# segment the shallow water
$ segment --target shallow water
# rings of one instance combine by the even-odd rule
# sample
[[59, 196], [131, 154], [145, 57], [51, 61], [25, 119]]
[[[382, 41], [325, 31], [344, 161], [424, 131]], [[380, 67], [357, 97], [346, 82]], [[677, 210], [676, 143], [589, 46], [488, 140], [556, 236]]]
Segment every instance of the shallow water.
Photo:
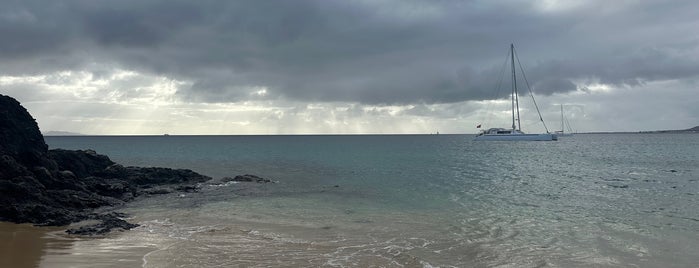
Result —
[[[161, 196], [132, 203], [125, 209], [141, 227], [100, 240], [79, 240], [73, 243], [73, 253], [91, 249], [95, 258], [112, 256], [148, 267], [229, 267], [233, 266], [280, 267], [318, 266], [339, 267], [679, 267], [693, 267], [699, 260], [699, 210], [694, 206], [699, 199], [699, 135], [661, 134], [602, 135], [598, 134], [563, 138], [557, 142], [473, 142], [470, 135], [324, 136], [192, 136], [144, 137], [46, 137], [51, 148], [92, 149], [126, 165], [188, 168], [213, 177], [250, 173], [280, 181], [275, 184], [204, 184], [200, 193]], [[59, 260], [68, 264], [74, 255], [46, 252], [44, 265]]]

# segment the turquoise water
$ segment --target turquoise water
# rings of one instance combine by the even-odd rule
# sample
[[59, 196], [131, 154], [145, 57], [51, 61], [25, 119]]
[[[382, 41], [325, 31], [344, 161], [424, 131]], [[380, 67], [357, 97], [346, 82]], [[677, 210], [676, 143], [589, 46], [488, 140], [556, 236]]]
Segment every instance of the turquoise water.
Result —
[[136, 202], [123, 209], [143, 226], [113, 239], [152, 248], [142, 258], [145, 267], [197, 266], [212, 267], [248, 266], [411, 267], [694, 267], [699, 261], [699, 208], [699, 135], [679, 134], [588, 134], [565, 138], [557, 142], [474, 142], [471, 135], [287, 136], [248, 136], [46, 137], [51, 148], [82, 149], [91, 148], [124, 165], [188, 168], [215, 178], [253, 173], [279, 182], [274, 184], [204, 184], [201, 193], [161, 196]]

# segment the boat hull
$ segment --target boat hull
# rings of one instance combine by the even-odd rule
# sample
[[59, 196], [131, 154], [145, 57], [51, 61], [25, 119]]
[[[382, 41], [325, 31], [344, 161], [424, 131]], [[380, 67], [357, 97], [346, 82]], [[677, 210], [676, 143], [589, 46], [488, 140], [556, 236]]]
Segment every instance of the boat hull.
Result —
[[553, 134], [484, 134], [476, 137], [475, 140], [480, 141], [554, 141], [558, 139], [557, 135]]

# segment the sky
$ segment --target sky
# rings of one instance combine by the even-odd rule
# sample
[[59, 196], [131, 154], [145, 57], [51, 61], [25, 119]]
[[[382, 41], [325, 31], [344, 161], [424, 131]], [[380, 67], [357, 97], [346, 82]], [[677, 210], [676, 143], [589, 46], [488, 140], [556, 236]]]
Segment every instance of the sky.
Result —
[[[587, 1], [445, 0], [426, 1], [403, 0], [227, 1], [131, 0], [109, 1], [100, 0], [0, 1], [0, 93], [18, 99], [36, 119], [42, 131], [63, 131], [100, 135], [216, 134], [371, 134], [476, 133], [479, 124], [485, 127], [511, 127], [510, 76], [506, 63], [509, 47], [513, 42], [527, 82], [519, 81], [522, 130], [532, 133], [560, 129], [561, 107], [573, 130], [582, 132], [599, 131], [634, 131], [690, 128], [699, 124], [699, 1], [591, 0]], [[542, 126], [526, 86], [530, 86], [547, 126]]]

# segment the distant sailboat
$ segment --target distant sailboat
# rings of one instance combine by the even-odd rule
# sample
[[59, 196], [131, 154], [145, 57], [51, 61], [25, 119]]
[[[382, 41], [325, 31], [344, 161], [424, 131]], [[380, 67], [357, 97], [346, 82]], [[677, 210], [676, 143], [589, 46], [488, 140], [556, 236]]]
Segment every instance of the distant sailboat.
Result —
[[[512, 128], [508, 129], [504, 128], [492, 128], [482, 131], [476, 136], [475, 140], [480, 141], [550, 141], [557, 140], [557, 135], [548, 132], [540, 134], [526, 134], [521, 130], [517, 83], [515, 63], [515, 53], [514, 46], [512, 43], [510, 49], [511, 60], [512, 82], [512, 92], [511, 96], [512, 106]], [[538, 113], [539, 111], [530, 88], [529, 91]], [[546, 129], [545, 123], [539, 112], [539, 117]], [[481, 127], [480, 123], [477, 128]]]
[[[561, 103], [560, 107], [561, 111], [561, 130], [559, 131], [555, 131], [555, 135], [559, 137], [566, 137], [573, 136], [573, 132], [568, 121], [565, 117], [563, 111], [563, 106]], [[566, 127], [567, 125], [568, 132], [565, 131]]]

